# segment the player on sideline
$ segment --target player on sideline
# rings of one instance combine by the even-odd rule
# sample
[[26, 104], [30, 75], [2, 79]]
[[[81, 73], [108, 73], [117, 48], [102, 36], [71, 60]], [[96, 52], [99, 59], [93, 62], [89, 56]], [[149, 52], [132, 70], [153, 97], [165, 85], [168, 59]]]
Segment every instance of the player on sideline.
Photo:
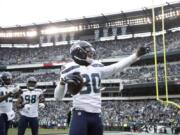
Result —
[[73, 110], [71, 122], [70, 127], [69, 135], [103, 135], [103, 126], [101, 116], [101, 94], [100, 87], [101, 79], [113, 75], [113, 74], [122, 70], [130, 65], [139, 59], [143, 55], [147, 53], [146, 48], [140, 47], [135, 53], [124, 59], [114, 64], [108, 66], [104, 66], [99, 62], [93, 59], [95, 54], [95, 50], [89, 42], [84, 41], [80, 41], [72, 45], [70, 49], [70, 53], [74, 62], [71, 62], [64, 66], [61, 74], [60, 81], [54, 91], [54, 96], [56, 100], [61, 100], [64, 96], [67, 90], [74, 91], [71, 89], [69, 89], [68, 80], [70, 77], [73, 80], [78, 80], [74, 82], [76, 83], [81, 82], [81, 78], [83, 77], [83, 86], [79, 93], [73, 95]]
[[13, 96], [19, 94], [20, 94], [20, 88], [18, 86], [12, 85], [12, 77], [11, 73], [7, 72], [3, 72], [1, 75], [0, 80], [0, 84], [1, 82], [0, 87], [0, 135], [6, 135], [8, 134], [9, 122], [11, 120], [15, 117], [15, 114], [13, 110]]
[[31, 77], [27, 79], [27, 89], [24, 89], [22, 90], [23, 92], [18, 99], [16, 103], [17, 108], [20, 109], [20, 114], [21, 114], [18, 126], [18, 135], [24, 135], [25, 133], [25, 131], [28, 126], [29, 125], [31, 129], [32, 135], [38, 135], [38, 130], [39, 126], [38, 121], [38, 112], [39, 104], [42, 107], [44, 107], [44, 104], [43, 104], [45, 101], [43, 94], [43, 91], [41, 89], [37, 89], [36, 87], [37, 81], [34, 77]]

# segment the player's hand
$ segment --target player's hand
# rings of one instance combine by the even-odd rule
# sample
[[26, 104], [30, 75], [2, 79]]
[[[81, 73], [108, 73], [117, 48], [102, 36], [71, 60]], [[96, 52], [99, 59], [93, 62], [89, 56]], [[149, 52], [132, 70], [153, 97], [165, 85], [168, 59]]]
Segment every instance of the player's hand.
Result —
[[78, 72], [73, 72], [75, 73], [70, 74], [65, 77], [64, 81], [67, 85], [67, 90], [73, 95], [77, 94], [82, 89], [83, 85], [83, 79], [82, 75]]
[[20, 91], [20, 86], [19, 85], [15, 85], [12, 91], [13, 95], [14, 94]]
[[13, 97], [15, 95], [11, 92], [10, 91], [7, 95], [9, 96], [7, 97]]
[[65, 83], [65, 79], [61, 78], [60, 81], [60, 85], [65, 85], [66, 81]]
[[150, 50], [149, 47], [140, 47], [138, 48], [136, 53], [137, 57], [140, 57], [148, 53], [149, 53]]
[[81, 84], [83, 83], [83, 79], [79, 72], [74, 72], [74, 73], [67, 75], [64, 79], [65, 84], [66, 83], [70, 83]]
[[21, 87], [17, 86], [12, 90], [11, 94], [12, 92], [11, 96], [15, 97], [18, 96], [24, 92], [19, 88]]
[[43, 108], [41, 109], [45, 108], [45, 104], [43, 103], [39, 103], [39, 108]]
[[24, 107], [26, 103], [21, 103], [17, 105], [17, 108], [20, 109], [24, 108]]

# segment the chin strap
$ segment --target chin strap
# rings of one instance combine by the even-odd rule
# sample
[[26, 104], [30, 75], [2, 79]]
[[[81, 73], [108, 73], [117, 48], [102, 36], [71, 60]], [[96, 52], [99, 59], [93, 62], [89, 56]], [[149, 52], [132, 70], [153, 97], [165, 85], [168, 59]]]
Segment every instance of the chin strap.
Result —
[[86, 59], [82, 59], [76, 56], [73, 57], [77, 60], [74, 60], [77, 64], [82, 65], [88, 66], [89, 65], [92, 63], [93, 59], [92, 59], [88, 57]]
[[93, 61], [93, 59], [88, 57], [87, 56], [86, 60], [90, 65]]

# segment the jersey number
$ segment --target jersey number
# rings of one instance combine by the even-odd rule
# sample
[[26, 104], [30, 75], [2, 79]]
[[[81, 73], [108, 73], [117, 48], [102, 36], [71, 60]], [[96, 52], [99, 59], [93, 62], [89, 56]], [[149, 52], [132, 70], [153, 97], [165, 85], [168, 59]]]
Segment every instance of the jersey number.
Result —
[[85, 80], [84, 84], [85, 82], [85, 87], [83, 87], [82, 92], [81, 90], [80, 94], [89, 94], [93, 91], [95, 93], [100, 93], [100, 88], [99, 90], [100, 86], [100, 78], [99, 74], [95, 73], [91, 74], [90, 76], [86, 74], [82, 74], [82, 75]]
[[[9, 102], [9, 103], [13, 101], [11, 97], [7, 98], [6, 100], [3, 101], [8, 102]], [[1, 92], [0, 96], [4, 96], [8, 94], [8, 92]]]
[[35, 103], [36, 101], [36, 95], [26, 95], [25, 98], [25, 100], [27, 104], [31, 103]]

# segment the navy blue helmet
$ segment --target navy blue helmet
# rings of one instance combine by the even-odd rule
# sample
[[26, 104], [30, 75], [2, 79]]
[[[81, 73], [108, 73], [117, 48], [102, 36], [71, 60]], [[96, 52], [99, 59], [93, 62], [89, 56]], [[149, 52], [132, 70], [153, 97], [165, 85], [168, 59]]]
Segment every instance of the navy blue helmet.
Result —
[[3, 72], [1, 75], [1, 81], [2, 85], [11, 85], [12, 83], [12, 74], [9, 72]]
[[88, 66], [92, 61], [93, 57], [94, 59], [95, 54], [95, 50], [89, 42], [85, 41], [79, 41], [75, 43], [71, 46], [70, 51], [70, 53], [72, 58], [77, 64], [82, 65]]

